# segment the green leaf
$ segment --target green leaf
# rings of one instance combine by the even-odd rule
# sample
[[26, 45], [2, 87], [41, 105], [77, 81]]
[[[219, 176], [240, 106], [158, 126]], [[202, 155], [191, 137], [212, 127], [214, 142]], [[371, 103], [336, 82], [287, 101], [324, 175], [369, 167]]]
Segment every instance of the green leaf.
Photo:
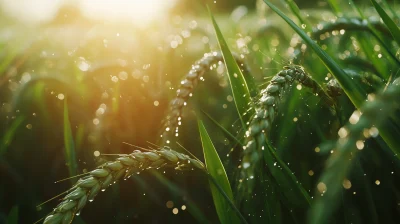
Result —
[[267, 0], [264, 0], [265, 3], [282, 18], [299, 34], [309, 47], [311, 47], [320, 59], [331, 73], [338, 81], [347, 95], [356, 107], [359, 108], [364, 100], [366, 96], [365, 91], [359, 86], [354, 84], [350, 78], [346, 74], [332, 58], [323, 50], [299, 27], [289, 18], [281, 11], [275, 6]]
[[6, 52], [6, 53], [5, 57], [1, 59], [0, 64], [0, 77], [6, 74], [5, 71], [9, 68], [11, 64], [14, 60], [21, 52], [25, 46], [26, 42], [26, 40], [22, 39], [18, 39], [13, 41], [8, 42], [5, 48], [1, 49], [3, 51], [1, 52]]
[[6, 132], [3, 137], [0, 141], [0, 156], [5, 153], [7, 148], [10, 144], [16, 132], [21, 125], [25, 118], [24, 116], [18, 116], [12, 123]]
[[[400, 60], [397, 59], [395, 55], [391, 50], [392, 50], [392, 47], [389, 47], [386, 43], [386, 42], [381, 39], [379, 35], [379, 31], [378, 31], [369, 23], [367, 23], [368, 28], [369, 26], [370, 31], [374, 36], [376, 39], [383, 47], [387, 52], [388, 54], [393, 60], [395, 62], [399, 65], [400, 65]], [[353, 0], [349, 0], [349, 5], [351, 5], [358, 13], [362, 19], [367, 19], [363, 11], [355, 4]]]
[[336, 15], [340, 16], [342, 14], [342, 10], [338, 1], [334, 0], [329, 0], [327, 1], [331, 7], [334, 11]]
[[250, 119], [251, 116], [255, 113], [254, 108], [250, 105], [252, 105], [251, 97], [248, 84], [245, 79], [242, 72], [239, 67], [234, 58], [224, 38], [216, 21], [209, 8], [207, 7], [214, 27], [218, 42], [222, 52], [228, 74], [228, 76], [233, 95], [234, 101], [240, 118], [242, 123], [243, 128], [247, 129], [247, 123]]
[[226, 137], [235, 142], [235, 143], [240, 145], [243, 146], [243, 143], [238, 139], [231, 133], [227, 130], [220, 124], [207, 113], [206, 112], [202, 110], [202, 113], [206, 115], [221, 131], [225, 133]]
[[232, 202], [233, 200], [233, 195], [229, 181], [223, 165], [213, 144], [202, 121], [200, 119], [198, 122], [200, 135], [204, 154], [206, 167], [209, 174], [211, 178], [210, 179], [214, 184], [210, 183], [210, 186], [214, 202], [217, 212], [219, 218], [222, 223], [240, 223], [240, 220], [238, 216], [238, 211]]
[[64, 151], [67, 164], [68, 164], [69, 172], [70, 176], [76, 176], [78, 167], [75, 152], [75, 146], [71, 128], [70, 123], [68, 110], [67, 99], [66, 97], [64, 100], [64, 143], [65, 151]]
[[297, 17], [300, 23], [306, 25], [305, 28], [305, 29], [307, 32], [311, 32], [312, 31], [312, 27], [310, 23], [305, 19], [302, 17], [301, 12], [299, 8], [295, 2], [296, 1], [290, 0], [285, 0], [285, 1], [291, 10], [293, 14]]
[[383, 21], [389, 29], [395, 41], [400, 45], [400, 30], [398, 26], [395, 23], [388, 15], [384, 10], [375, 0], [371, 0], [372, 3], [377, 11], [381, 17]]
[[175, 196], [181, 197], [185, 197], [186, 198], [185, 202], [188, 206], [187, 205], [187, 209], [192, 216], [199, 222], [197, 223], [210, 223], [210, 222], [207, 218], [207, 217], [193, 200], [187, 197], [187, 192], [179, 186], [171, 181], [163, 175], [159, 173], [160, 172], [154, 170], [150, 170], [151, 174], [155, 176], [158, 181], [164, 186], [167, 187], [170, 192]]
[[[355, 106], [360, 109], [365, 99], [366, 93], [360, 86], [353, 82], [351, 78], [346, 74], [332, 58], [324, 51], [301, 29], [289, 18], [281, 11], [275, 6], [267, 0], [263, 0], [267, 5], [287, 22], [303, 39], [314, 51], [322, 61], [331, 73], [338, 81], [346, 94]], [[392, 127], [388, 127], [381, 132], [381, 136], [389, 146], [393, 152], [397, 153], [399, 146], [397, 139], [390, 133], [395, 133]], [[358, 9], [362, 15], [362, 11]], [[353, 0], [348, 0], [351, 2]]]
[[275, 180], [279, 186], [279, 192], [280, 190], [284, 196], [289, 200], [290, 204], [295, 205], [299, 207], [306, 207], [311, 205], [311, 199], [309, 195], [299, 182], [296, 177], [290, 169], [276, 154], [276, 150], [270, 143], [266, 142], [263, 146], [267, 149], [263, 150], [264, 160], [268, 168]]
[[[394, 112], [399, 109], [400, 105], [396, 101], [400, 96], [400, 79], [396, 79], [393, 83], [376, 94], [374, 101], [366, 101], [361, 110], [362, 113], [357, 122], [353, 123], [348, 122], [343, 130], [346, 130], [346, 138], [339, 138], [336, 142], [335, 146], [330, 148], [335, 151], [328, 159], [324, 170], [318, 182], [324, 188], [320, 189], [313, 201], [313, 206], [310, 211], [309, 222], [313, 224], [324, 223], [335, 211], [335, 207], [338, 203], [338, 198], [343, 190], [342, 183], [344, 179], [348, 177], [350, 171], [355, 170], [354, 163], [358, 161], [358, 157], [361, 151], [356, 146], [358, 141], [364, 141], [365, 137], [363, 133], [365, 129], [375, 126], [383, 138], [383, 132], [387, 132], [389, 126], [394, 124], [390, 122]], [[398, 129], [389, 129], [393, 137], [397, 136], [397, 146], [393, 147], [394, 154], [393, 157], [398, 156], [399, 146], [398, 135]], [[372, 206], [366, 204], [365, 206], [370, 206], [372, 211]], [[323, 192], [323, 196], [319, 195]]]
[[18, 216], [19, 210], [17, 206], [13, 206], [10, 212], [7, 217], [6, 222], [8, 224], [18, 224]]
[[18, 224], [18, 216], [19, 210], [17, 206], [14, 206], [11, 210], [7, 217], [7, 221], [5, 222], [8, 224]]

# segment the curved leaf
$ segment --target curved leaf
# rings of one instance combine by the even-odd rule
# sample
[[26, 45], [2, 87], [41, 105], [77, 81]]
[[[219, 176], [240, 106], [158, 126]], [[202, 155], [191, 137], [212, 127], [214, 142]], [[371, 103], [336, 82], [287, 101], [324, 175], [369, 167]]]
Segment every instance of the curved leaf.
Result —
[[75, 176], [77, 173], [78, 166], [77, 164], [74, 140], [73, 137], [69, 119], [68, 107], [67, 103], [67, 99], [64, 99], [64, 139], [65, 155], [66, 161], [68, 165], [69, 171], [70, 176]]
[[240, 223], [240, 220], [237, 214], [238, 211], [232, 202], [233, 200], [233, 194], [231, 188], [225, 169], [212, 142], [202, 121], [199, 119], [198, 123], [201, 140], [205, 159], [205, 163], [211, 180], [214, 184], [210, 184], [210, 186], [215, 206], [221, 223]]
[[250, 119], [251, 115], [255, 112], [252, 106], [251, 95], [249, 89], [256, 89], [255, 84], [249, 86], [244, 77], [242, 72], [228, 47], [228, 46], [224, 38], [216, 21], [209, 8], [207, 7], [213, 24], [219, 45], [221, 49], [227, 71], [230, 84], [232, 91], [235, 104], [240, 118], [242, 123], [243, 128], [247, 129], [247, 123]]
[[384, 10], [375, 0], [371, 0], [372, 3], [377, 11], [381, 17], [383, 21], [389, 29], [395, 41], [400, 45], [400, 30], [398, 26], [395, 23], [388, 15]]

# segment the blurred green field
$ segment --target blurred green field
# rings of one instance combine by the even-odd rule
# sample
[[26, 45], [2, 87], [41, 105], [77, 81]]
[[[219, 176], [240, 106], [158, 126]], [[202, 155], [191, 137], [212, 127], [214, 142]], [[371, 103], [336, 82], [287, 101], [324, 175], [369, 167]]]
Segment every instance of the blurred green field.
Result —
[[[400, 6], [398, 2], [381, 0], [374, 6], [375, 1], [317, 1], [314, 5], [306, 1], [181, 1], [170, 10], [168, 15], [145, 26], [138, 26], [129, 21], [112, 21], [89, 18], [72, 4], [61, 7], [54, 18], [37, 24], [22, 22], [6, 13], [5, 8], [0, 9], [0, 223], [33, 223], [51, 214], [63, 197], [41, 204], [73, 186], [80, 177], [54, 183], [59, 180], [90, 171], [143, 147], [149, 149], [167, 146], [178, 152], [196, 157], [206, 164], [208, 174], [197, 169], [179, 170], [165, 166], [159, 169], [144, 169], [131, 177], [113, 184], [84, 207], [74, 218], [73, 223], [234, 223], [397, 223], [400, 218], [400, 97], [400, 47]], [[276, 80], [274, 76], [292, 64], [300, 65], [318, 86], [317, 94], [300, 81], [288, 84], [287, 90], [273, 96], [283, 98], [271, 106], [275, 111], [269, 112], [270, 126], [261, 130], [262, 139], [250, 136], [259, 118], [253, 114], [262, 110], [262, 95]], [[171, 113], [179, 88], [193, 91], [179, 116], [179, 135], [175, 137], [174, 126], [166, 139], [165, 121]], [[243, 177], [247, 160], [245, 147], [252, 140], [258, 144], [250, 159], [254, 174]], [[217, 63], [198, 68], [193, 65], [203, 57], [206, 62], [208, 52], [222, 52]], [[191, 70], [201, 74], [191, 87], [184, 87]], [[338, 80], [338, 94], [331, 94], [333, 80]], [[281, 16], [265, 3], [276, 5], [283, 12]], [[211, 22], [206, 3], [216, 23]], [[289, 26], [285, 19], [293, 20], [295, 25]], [[213, 181], [221, 185], [216, 188]]]

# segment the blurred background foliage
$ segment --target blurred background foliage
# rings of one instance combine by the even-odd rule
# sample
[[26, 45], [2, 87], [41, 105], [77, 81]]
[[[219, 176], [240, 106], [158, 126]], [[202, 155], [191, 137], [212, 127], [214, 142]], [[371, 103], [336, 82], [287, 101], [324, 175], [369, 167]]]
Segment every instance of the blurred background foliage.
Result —
[[[41, 203], [67, 189], [74, 181], [54, 182], [76, 173], [83, 173], [111, 158], [107, 156], [94, 157], [94, 152], [109, 153], [129, 153], [135, 149], [123, 142], [145, 147], [158, 142], [162, 120], [181, 79], [190, 69], [192, 64], [207, 52], [219, 50], [212, 26], [203, 3], [209, 4], [233, 52], [241, 53], [260, 87], [271, 76], [281, 69], [295, 54], [299, 55], [296, 62], [304, 66], [317, 81], [325, 82], [332, 77], [313, 53], [306, 51], [297, 35], [261, 2], [241, 0], [193, 1], [177, 0], [164, 16], [142, 24], [124, 19], [111, 20], [87, 16], [73, 0], [48, 10], [38, 23], [33, 12], [30, 18], [9, 7], [11, 1], [2, 0], [0, 8], [0, 223], [4, 223], [9, 214], [18, 214], [18, 223], [31, 223], [46, 215], [56, 205], [55, 201], [36, 207]], [[207, 177], [196, 171], [184, 172], [166, 169], [155, 172], [144, 172], [113, 186], [86, 207], [74, 223], [149, 223], [182, 222], [217, 223], [218, 219], [207, 183]], [[337, 131], [355, 109], [345, 96], [340, 97], [340, 113], [333, 113], [324, 101], [305, 90], [294, 89], [281, 107], [281, 114], [275, 122], [271, 140], [278, 150], [278, 154], [289, 166], [307, 191], [312, 193], [329, 153], [317, 147], [322, 142], [329, 144], [337, 135]], [[351, 190], [344, 192], [340, 207], [336, 212], [337, 223], [368, 223], [368, 206], [372, 200], [383, 223], [393, 223], [400, 218], [399, 163], [379, 138], [368, 142], [360, 161], [363, 165], [351, 175], [356, 177]], [[185, 110], [178, 141], [199, 158], [203, 158], [195, 116], [203, 118], [234, 187], [234, 179], [241, 153], [240, 148], [226, 137], [201, 111], [205, 111], [232, 133], [243, 136], [229, 87], [224, 66], [218, 63], [204, 76], [206, 81], [198, 87]], [[374, 47], [378, 44], [368, 33], [350, 33], [344, 38], [335, 37], [320, 41], [331, 55], [337, 56], [339, 62], [346, 68], [368, 71], [366, 67], [344, 60], [355, 54], [373, 62], [384, 49]], [[295, 1], [313, 28], [335, 17], [327, 1], [304, 1]], [[263, 221], [264, 214], [261, 197], [248, 202], [244, 215], [254, 222]], [[376, 70], [387, 78], [397, 71], [390, 58], [382, 58]], [[369, 1], [354, 1], [369, 15], [375, 15]], [[356, 13], [346, 4], [342, 4], [344, 17], [356, 17]], [[65, 109], [68, 113], [71, 137], [65, 138]], [[292, 18], [296, 19], [281, 1], [275, 0]], [[380, 185], [371, 186], [364, 183], [381, 179]], [[140, 12], [140, 4], [136, 4], [131, 13]], [[294, 223], [290, 216], [283, 218], [285, 223]], [[68, 158], [67, 150], [73, 150], [74, 158]], [[67, 146], [66, 140], [73, 140], [72, 148]], [[178, 214], [173, 214], [173, 208], [178, 208]], [[387, 3], [399, 6], [394, 0]], [[181, 148], [173, 149], [184, 152]]]

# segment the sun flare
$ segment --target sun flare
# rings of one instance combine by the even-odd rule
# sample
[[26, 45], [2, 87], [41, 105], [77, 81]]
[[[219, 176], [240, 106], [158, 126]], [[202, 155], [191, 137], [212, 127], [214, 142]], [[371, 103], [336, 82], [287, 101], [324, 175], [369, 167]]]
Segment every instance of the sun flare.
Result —
[[161, 18], [166, 15], [171, 6], [175, 3], [175, 0], [112, 0], [114, 1], [106, 0], [99, 0], [95, 1], [91, 0], [85, 0], [81, 2], [81, 8], [84, 13], [89, 17], [93, 18], [109, 20], [121, 20], [130, 21], [136, 25], [145, 25], [150, 22]]
[[138, 26], [144, 26], [153, 21], [162, 20], [163, 17], [166, 16], [170, 8], [175, 4], [177, 0], [38, 0], [34, 1], [28, 0], [16, 0], [12, 1], [6, 0], [0, 0], [0, 9], [9, 15], [16, 19], [29, 23], [43, 22], [50, 21], [57, 13], [60, 8], [64, 5], [69, 5], [77, 7], [87, 17], [91, 19], [110, 21], [120, 21], [131, 22]]

